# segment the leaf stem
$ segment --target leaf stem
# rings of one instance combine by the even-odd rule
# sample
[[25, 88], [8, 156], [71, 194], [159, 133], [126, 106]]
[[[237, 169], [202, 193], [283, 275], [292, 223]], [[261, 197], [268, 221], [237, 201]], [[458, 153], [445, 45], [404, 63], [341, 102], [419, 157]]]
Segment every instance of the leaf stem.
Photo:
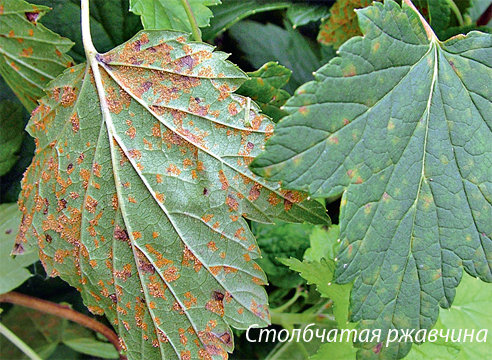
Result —
[[4, 336], [9, 340], [27, 356], [32, 360], [42, 360], [42, 358], [32, 349], [21, 339], [5, 326], [0, 322], [0, 333]]
[[190, 4], [188, 0], [180, 0], [182, 5], [183, 6], [185, 10], [192, 29], [192, 31], [193, 37], [195, 41], [202, 42], [201, 35], [198, 25]]
[[484, 12], [479, 18], [477, 21], [477, 25], [479, 26], [483, 26], [487, 25], [490, 20], [492, 19], [492, 4], [490, 4]]
[[125, 355], [121, 354], [122, 350], [118, 337], [115, 332], [105, 325], [94, 319], [78, 312], [69, 307], [26, 295], [15, 292], [14, 291], [0, 295], [0, 303], [9, 303], [22, 306], [70, 320], [83, 326], [99, 333], [107, 338], [114, 346], [120, 355], [120, 360], [128, 360]]
[[90, 62], [90, 59], [94, 58], [97, 52], [93, 44], [90, 29], [90, 15], [89, 0], [81, 0], [81, 18], [82, 40], [84, 49], [88, 63]]
[[302, 293], [302, 289], [299, 285], [296, 289], [296, 292], [293, 297], [286, 302], [282, 305], [274, 309], [270, 309], [270, 312], [282, 313], [283, 312], [289, 307], [294, 304], [301, 295]]
[[459, 25], [459, 26], [463, 26], [464, 22], [464, 20], [461, 13], [454, 0], [447, 0], [447, 2], [451, 8], [455, 15], [458, 21]]

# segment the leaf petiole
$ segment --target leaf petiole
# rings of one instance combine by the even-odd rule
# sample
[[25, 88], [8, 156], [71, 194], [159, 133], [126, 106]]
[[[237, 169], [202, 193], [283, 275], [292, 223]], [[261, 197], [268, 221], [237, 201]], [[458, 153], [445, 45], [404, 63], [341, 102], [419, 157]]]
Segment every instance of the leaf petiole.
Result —
[[181, 3], [185, 10], [192, 29], [192, 31], [193, 37], [195, 41], [202, 42], [201, 35], [198, 25], [190, 4], [188, 0], [181, 0]]

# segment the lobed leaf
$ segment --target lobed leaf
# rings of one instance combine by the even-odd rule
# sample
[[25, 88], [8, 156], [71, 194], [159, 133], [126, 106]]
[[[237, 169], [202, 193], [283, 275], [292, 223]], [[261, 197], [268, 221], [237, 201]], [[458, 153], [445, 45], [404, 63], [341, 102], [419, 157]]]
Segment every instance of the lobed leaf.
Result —
[[236, 93], [249, 97], [259, 105], [264, 114], [271, 117], [273, 121], [277, 122], [284, 116], [288, 114], [280, 108], [282, 107], [290, 96], [288, 92], [280, 88], [285, 86], [291, 77], [292, 71], [282, 66], [275, 62], [268, 62], [256, 71], [248, 73], [249, 78], [237, 91]]
[[46, 94], [42, 91], [49, 81], [53, 79], [65, 69], [73, 65], [72, 59], [65, 54], [72, 46], [72, 42], [52, 32], [37, 22], [49, 8], [42, 6], [32, 5], [22, 0], [3, 0], [0, 4], [0, 74], [5, 80], [26, 108], [31, 112], [37, 105], [37, 100]]
[[[475, 31], [440, 43], [418, 12], [404, 4], [402, 9], [393, 0], [358, 11], [360, 25], [365, 37], [355, 37], [340, 48], [340, 55], [317, 72], [315, 81], [302, 86], [284, 107], [292, 114], [279, 122], [266, 150], [250, 166], [255, 172], [272, 180], [283, 180], [283, 188], [305, 190], [314, 196], [330, 197], [342, 193], [340, 236], [341, 244], [335, 276], [338, 283], [355, 282], [352, 292], [351, 321], [361, 321], [360, 328], [382, 329], [385, 337], [389, 329], [429, 329], [437, 320], [439, 306], [446, 308], [451, 306], [464, 268], [468, 273], [492, 283], [492, 222], [491, 150], [489, 145], [492, 141], [492, 93], [489, 84], [492, 78], [492, 36]], [[394, 348], [372, 348], [376, 344], [367, 344], [372, 355], [384, 358], [403, 357], [412, 344], [406, 343]]]
[[286, 16], [292, 24], [294, 28], [308, 24], [311, 22], [315, 22], [329, 17], [330, 13], [330, 7], [324, 4], [295, 3], [293, 3], [287, 10]]
[[[181, 0], [130, 0], [130, 10], [136, 14], [141, 16], [141, 19], [144, 29], [156, 29], [179, 30], [188, 32], [192, 32], [192, 25], [191, 25]], [[221, 4], [221, 0], [188, 0], [192, 12], [195, 17], [198, 26], [203, 27], [208, 26], [213, 13], [208, 7], [214, 5]]]
[[245, 74], [226, 60], [227, 54], [213, 51], [208, 44], [188, 42], [186, 33], [166, 31], [146, 31], [138, 34], [131, 40], [105, 54], [97, 54], [91, 66], [83, 64], [70, 69], [50, 84], [49, 97], [43, 99], [31, 119], [28, 128], [37, 141], [36, 155], [24, 178], [20, 206], [23, 212], [16, 253], [38, 244], [40, 256], [50, 276], [59, 276], [78, 288], [90, 310], [95, 313], [104, 313], [117, 329], [130, 358], [225, 358], [234, 347], [230, 326], [245, 328], [253, 324], [266, 325], [269, 321], [266, 292], [260, 286], [266, 282], [264, 273], [253, 261], [260, 253], [243, 216], [262, 222], [272, 222], [275, 217], [290, 221], [330, 223], [323, 207], [317, 202], [300, 202], [305, 198], [300, 193], [280, 190], [278, 183], [269, 183], [256, 178], [247, 167], [271, 133], [274, 125], [254, 105], [247, 111], [245, 98], [233, 93], [245, 80]]

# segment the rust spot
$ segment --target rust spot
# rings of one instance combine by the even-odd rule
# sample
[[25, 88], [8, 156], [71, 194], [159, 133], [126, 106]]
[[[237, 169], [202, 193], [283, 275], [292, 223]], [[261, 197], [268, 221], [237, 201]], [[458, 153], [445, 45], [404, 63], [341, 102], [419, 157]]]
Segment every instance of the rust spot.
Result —
[[227, 190], [229, 186], [229, 183], [222, 169], [221, 171], [220, 169], [219, 174], [219, 179], [222, 185], [221, 190]]
[[251, 189], [249, 193], [248, 199], [251, 201], [254, 201], [258, 199], [261, 193], [260, 192], [261, 188], [262, 190], [262, 185], [258, 183], [255, 183]]

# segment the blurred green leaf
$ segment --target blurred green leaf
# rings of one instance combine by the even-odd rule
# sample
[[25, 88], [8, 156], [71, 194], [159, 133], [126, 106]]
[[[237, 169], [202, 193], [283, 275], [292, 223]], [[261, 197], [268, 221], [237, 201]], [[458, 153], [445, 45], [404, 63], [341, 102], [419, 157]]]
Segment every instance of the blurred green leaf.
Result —
[[251, 0], [247, 1], [229, 0], [222, 0], [221, 4], [212, 7], [213, 16], [210, 20], [210, 26], [206, 27], [202, 29], [204, 39], [210, 41], [214, 39], [218, 35], [239, 21], [251, 15], [262, 12], [281, 9], [292, 6], [291, 2], [274, 0]]
[[0, 102], [0, 176], [2, 176], [9, 172], [16, 162], [18, 158], [18, 152], [22, 143], [24, 133], [23, 118], [23, 109], [21, 105], [7, 101]]
[[256, 22], [246, 20], [238, 23], [231, 27], [229, 31], [232, 37], [238, 42], [240, 49], [244, 51], [246, 59], [256, 68], [260, 68], [264, 64], [271, 61], [276, 61], [287, 68], [292, 70], [292, 75], [290, 81], [284, 88], [290, 93], [306, 82], [314, 79], [313, 72], [319, 68], [321, 64], [317, 55], [309, 43], [307, 39], [296, 30], [289, 26], [285, 29], [273, 24], [264, 25]]
[[0, 204], [0, 294], [8, 292], [14, 289], [20, 285], [31, 276], [31, 273], [25, 268], [38, 260], [38, 253], [34, 251], [26, 254], [17, 256], [13, 259], [10, 255], [14, 245], [22, 214], [18, 209], [18, 205], [14, 203], [12, 204]]

